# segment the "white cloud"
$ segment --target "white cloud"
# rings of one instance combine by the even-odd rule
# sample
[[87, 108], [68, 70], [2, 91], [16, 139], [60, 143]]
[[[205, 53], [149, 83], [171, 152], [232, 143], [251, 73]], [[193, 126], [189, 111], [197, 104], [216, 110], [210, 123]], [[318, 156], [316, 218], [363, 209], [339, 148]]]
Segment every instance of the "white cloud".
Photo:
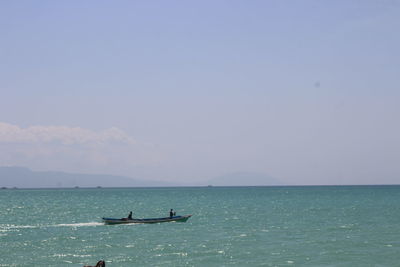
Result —
[[130, 144], [135, 144], [134, 139], [123, 131], [114, 127], [98, 132], [78, 127], [56, 126], [31, 126], [26, 128], [22, 128], [18, 126], [6, 123], [0, 122], [0, 142], [5, 143], [46, 143], [59, 142], [65, 145], [80, 144], [103, 143], [103, 144], [115, 142]]
[[100, 131], [95, 131], [78, 127], [56, 126], [32, 126], [24, 128], [16, 125], [0, 122], [0, 166], [22, 166], [30, 168], [34, 170], [54, 170], [81, 173], [104, 173], [122, 175], [144, 178], [157, 166], [163, 156], [160, 152], [157, 147], [145, 143], [137, 142], [129, 135], [123, 131], [114, 127]]

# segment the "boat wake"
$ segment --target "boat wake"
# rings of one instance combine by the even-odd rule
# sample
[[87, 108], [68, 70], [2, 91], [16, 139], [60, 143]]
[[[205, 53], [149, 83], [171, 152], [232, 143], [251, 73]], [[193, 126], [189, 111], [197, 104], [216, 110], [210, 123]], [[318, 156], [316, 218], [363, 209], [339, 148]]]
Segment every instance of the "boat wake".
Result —
[[79, 223], [65, 224], [61, 224], [53, 225], [53, 227], [82, 227], [99, 226], [104, 225], [104, 223], [98, 222], [88, 222], [86, 223]]
[[74, 228], [79, 227], [92, 227], [104, 225], [104, 223], [98, 222], [87, 222], [83, 223], [78, 223], [64, 224], [44, 225], [16, 225], [6, 224], [0, 225], [0, 232], [17, 231], [23, 229], [37, 229], [41, 228], [60, 227], [70, 227]]
[[3, 225], [0, 225], [0, 232], [2, 232], [14, 229], [29, 229], [38, 228], [41, 226], [24, 225], [14, 225], [7, 224]]

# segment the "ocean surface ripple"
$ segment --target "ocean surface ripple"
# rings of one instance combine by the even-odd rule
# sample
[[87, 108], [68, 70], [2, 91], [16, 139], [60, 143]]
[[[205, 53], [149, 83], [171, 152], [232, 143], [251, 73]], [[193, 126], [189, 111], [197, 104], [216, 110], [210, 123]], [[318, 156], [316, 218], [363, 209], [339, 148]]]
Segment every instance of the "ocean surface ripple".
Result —
[[[397, 266], [400, 252], [400, 186], [340, 186], [316, 187], [218, 187], [164, 188], [88, 189], [0, 190], [0, 266], [82, 266], [86, 264], [94, 265], [98, 260], [104, 259], [110, 267], [147, 266]], [[170, 208], [175, 209], [179, 215], [194, 214], [186, 223], [103, 225], [101, 217], [126, 217], [130, 210], [138, 218], [167, 216]]]

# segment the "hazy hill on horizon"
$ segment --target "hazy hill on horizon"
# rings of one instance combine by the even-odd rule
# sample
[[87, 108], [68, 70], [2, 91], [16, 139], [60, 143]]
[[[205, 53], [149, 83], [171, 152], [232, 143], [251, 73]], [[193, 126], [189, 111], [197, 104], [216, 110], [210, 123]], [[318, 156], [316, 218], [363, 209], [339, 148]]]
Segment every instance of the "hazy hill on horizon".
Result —
[[11, 188], [15, 187], [20, 188], [47, 188], [80, 187], [146, 187], [171, 186], [175, 186], [175, 184], [166, 182], [150, 180], [141, 180], [123, 176], [99, 174], [89, 174], [73, 173], [54, 171], [33, 171], [25, 167], [0, 167], [0, 187], [4, 187]]
[[34, 171], [26, 167], [20, 167], [15, 166], [11, 167], [0, 167], [0, 187], [13, 188], [62, 188], [85, 187], [155, 187], [182, 186], [204, 186], [208, 185], [219, 186], [264, 186], [283, 185], [283, 183], [267, 174], [254, 172], [238, 172], [228, 173], [199, 184], [185, 184], [161, 181], [136, 179], [124, 176], [101, 174], [94, 174], [72, 173], [57, 171]]

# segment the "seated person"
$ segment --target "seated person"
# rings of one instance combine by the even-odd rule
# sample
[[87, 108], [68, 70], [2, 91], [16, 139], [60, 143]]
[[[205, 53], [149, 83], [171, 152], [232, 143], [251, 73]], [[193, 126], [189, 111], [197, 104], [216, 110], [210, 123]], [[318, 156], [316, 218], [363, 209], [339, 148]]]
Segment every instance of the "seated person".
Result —
[[171, 209], [169, 215], [170, 213], [170, 218], [173, 218], [171, 217], [176, 216], [176, 212], [174, 211], [172, 210], [174, 209]]
[[123, 218], [121, 219], [126, 221], [127, 220], [132, 220], [132, 212], [131, 210], [127, 218]]

